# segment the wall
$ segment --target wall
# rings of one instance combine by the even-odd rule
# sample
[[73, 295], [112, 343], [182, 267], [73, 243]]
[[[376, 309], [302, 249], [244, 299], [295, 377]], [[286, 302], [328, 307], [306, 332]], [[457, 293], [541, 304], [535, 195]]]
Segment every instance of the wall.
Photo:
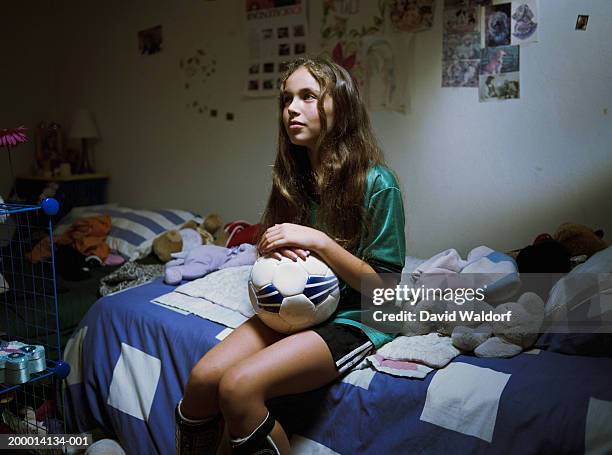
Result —
[[[373, 112], [372, 120], [391, 166], [400, 174], [407, 210], [408, 254], [426, 256], [451, 246], [463, 251], [482, 243], [501, 249], [521, 247], [542, 231], [551, 231], [562, 222], [569, 220], [604, 228], [612, 238], [612, 119], [603, 112], [612, 105], [612, 45], [607, 34], [612, 27], [612, 3], [607, 0], [541, 0], [540, 43], [521, 49], [521, 100], [479, 104], [475, 89], [441, 89], [441, 0], [438, 4], [434, 29], [416, 35], [404, 58], [411, 63], [410, 82], [411, 111], [407, 114]], [[61, 55], [56, 86], [60, 117], [67, 121], [77, 107], [87, 107], [95, 113], [102, 138], [95, 147], [98, 168], [111, 173], [110, 198], [131, 206], [180, 206], [205, 213], [217, 210], [225, 220], [240, 218], [256, 221], [265, 204], [274, 152], [277, 123], [274, 100], [243, 100], [241, 92], [246, 43], [240, 1], [122, 2], [116, 0], [101, 2], [66, 0], [60, 2], [58, 46]], [[218, 60], [216, 76], [196, 92], [186, 91], [179, 61], [201, 47], [214, 54]], [[150, 56], [138, 55], [136, 31], [159, 24], [163, 24], [163, 52]], [[197, 96], [219, 109], [221, 119], [197, 114], [185, 106]], [[573, 30], [577, 13], [592, 15], [587, 33]], [[321, 15], [320, 2], [311, 2], [311, 29], [316, 33]], [[226, 111], [236, 114], [233, 123], [223, 119]]]
[[[57, 11], [49, 2], [39, 2], [32, 0], [26, 0], [19, 2], [6, 2], [2, 6], [2, 25], [0, 29], [0, 54], [2, 62], [0, 66], [0, 128], [12, 128], [24, 125], [29, 129], [28, 136], [33, 139], [32, 130], [42, 119], [54, 119], [57, 107], [57, 48], [55, 44], [56, 35], [54, 27]], [[11, 151], [15, 175], [28, 174], [33, 161], [34, 151], [34, 141], [30, 140], [27, 144], [21, 145]], [[6, 198], [12, 186], [12, 180], [7, 150], [0, 148], [0, 195]]]

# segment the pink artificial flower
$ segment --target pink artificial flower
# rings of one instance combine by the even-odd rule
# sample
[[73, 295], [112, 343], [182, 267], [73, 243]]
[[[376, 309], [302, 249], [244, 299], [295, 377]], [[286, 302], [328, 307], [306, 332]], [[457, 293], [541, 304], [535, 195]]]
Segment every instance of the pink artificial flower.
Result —
[[28, 138], [25, 133], [28, 129], [23, 126], [21, 126], [16, 128], [0, 129], [0, 147], [4, 147], [9, 148], [27, 142]]

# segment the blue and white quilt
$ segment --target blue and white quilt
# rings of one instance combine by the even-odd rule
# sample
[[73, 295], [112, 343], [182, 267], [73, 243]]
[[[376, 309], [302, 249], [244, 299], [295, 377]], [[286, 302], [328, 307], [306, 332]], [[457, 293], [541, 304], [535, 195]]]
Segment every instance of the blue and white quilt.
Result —
[[[544, 351], [533, 350], [510, 359], [483, 359], [460, 354], [448, 366], [420, 379], [398, 378], [366, 368], [355, 370], [333, 385], [309, 393], [276, 399], [270, 405], [273, 413], [291, 435], [294, 452], [323, 454], [468, 453], [490, 454], [509, 453], [533, 454], [592, 453], [612, 453], [612, 359], [570, 356]], [[90, 310], [69, 342], [65, 356], [73, 369], [66, 381], [66, 412], [70, 432], [83, 432], [98, 428], [118, 440], [129, 454], [174, 454], [174, 407], [182, 395], [190, 370], [205, 352], [230, 333], [231, 329], [193, 315], [186, 315], [149, 302], [173, 289], [158, 280], [99, 300]]]

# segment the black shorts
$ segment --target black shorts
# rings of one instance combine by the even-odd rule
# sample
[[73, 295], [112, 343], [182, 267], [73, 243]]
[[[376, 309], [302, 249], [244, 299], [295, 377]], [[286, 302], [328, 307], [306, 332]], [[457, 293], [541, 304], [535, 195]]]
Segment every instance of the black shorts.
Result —
[[334, 323], [330, 321], [318, 326], [312, 328], [326, 343], [331, 353], [339, 373], [344, 373], [365, 358], [373, 350], [374, 345], [362, 330], [351, 325]]

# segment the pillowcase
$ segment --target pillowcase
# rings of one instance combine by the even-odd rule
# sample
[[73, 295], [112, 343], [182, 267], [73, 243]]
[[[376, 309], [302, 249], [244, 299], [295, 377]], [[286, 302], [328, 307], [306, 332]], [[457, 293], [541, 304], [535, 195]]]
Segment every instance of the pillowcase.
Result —
[[114, 203], [94, 206], [74, 207], [58, 224], [55, 228], [55, 233], [62, 234], [77, 218], [107, 214], [111, 216], [112, 227], [106, 241], [110, 248], [132, 261], [143, 258], [151, 252], [153, 240], [167, 230], [178, 229], [189, 220], [196, 220], [199, 224], [203, 220], [189, 211], [175, 209], [137, 210], [120, 206]]
[[[573, 322], [580, 321], [584, 326], [593, 325], [599, 325], [605, 327], [609, 331], [612, 326], [612, 274], [612, 247], [608, 247], [594, 255], [584, 263], [578, 266], [558, 281], [550, 291], [545, 310], [547, 320], [558, 321], [568, 320]], [[550, 351], [573, 355], [598, 356], [612, 357], [612, 333], [590, 333], [586, 331], [567, 333], [555, 333], [555, 324], [537, 340], [536, 347]], [[562, 321], [559, 326], [564, 326]]]

